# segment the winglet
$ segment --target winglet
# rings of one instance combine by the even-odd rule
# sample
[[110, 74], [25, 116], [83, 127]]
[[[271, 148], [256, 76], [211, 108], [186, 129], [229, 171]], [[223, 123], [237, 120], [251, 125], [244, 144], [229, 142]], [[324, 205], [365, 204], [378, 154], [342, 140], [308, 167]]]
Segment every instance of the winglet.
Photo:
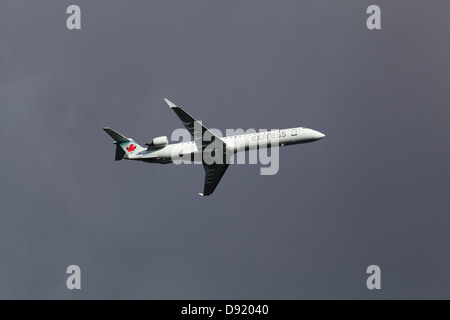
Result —
[[199, 195], [203, 197], [204, 196], [203, 193], [198, 193]]
[[177, 108], [177, 106], [171, 102], [171, 101], [166, 98], [164, 98], [165, 102], [171, 107], [169, 108]]

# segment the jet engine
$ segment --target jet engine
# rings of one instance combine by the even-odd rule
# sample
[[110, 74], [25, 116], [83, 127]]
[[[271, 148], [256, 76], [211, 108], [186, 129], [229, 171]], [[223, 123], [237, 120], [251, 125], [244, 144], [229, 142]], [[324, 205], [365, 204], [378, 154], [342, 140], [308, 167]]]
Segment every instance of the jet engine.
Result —
[[153, 139], [146, 143], [147, 146], [150, 147], [160, 147], [168, 145], [168, 137], [166, 136], [161, 136]]

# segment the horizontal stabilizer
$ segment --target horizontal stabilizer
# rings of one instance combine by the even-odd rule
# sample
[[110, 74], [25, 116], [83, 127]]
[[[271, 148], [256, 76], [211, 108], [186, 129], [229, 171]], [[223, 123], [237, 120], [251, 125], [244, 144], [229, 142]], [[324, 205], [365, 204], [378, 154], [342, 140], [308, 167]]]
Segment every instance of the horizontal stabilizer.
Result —
[[104, 127], [103, 130], [116, 141], [113, 143], [116, 144], [115, 161], [122, 160], [126, 154], [128, 156], [124, 158], [129, 160], [128, 155], [132, 154], [136, 154], [146, 149], [144, 149], [132, 139], [128, 138], [117, 132], [108, 127]]
[[130, 141], [130, 139], [115, 131], [110, 128], [106, 127], [104, 127], [103, 130], [109, 135], [117, 142], [119, 143], [126, 142]]

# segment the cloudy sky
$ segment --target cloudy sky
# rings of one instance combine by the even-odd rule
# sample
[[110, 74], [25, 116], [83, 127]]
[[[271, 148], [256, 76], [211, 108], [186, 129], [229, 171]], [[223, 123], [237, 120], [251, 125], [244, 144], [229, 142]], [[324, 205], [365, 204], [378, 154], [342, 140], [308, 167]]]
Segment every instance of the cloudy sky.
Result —
[[[30, 1], [2, 0], [0, 6], [0, 142], [3, 150], [0, 162], [0, 299], [69, 299], [267, 299], [350, 298], [367, 299], [450, 298], [450, 147], [450, 58], [448, 1], [255, 0], [245, 1], [173, 0]], [[278, 175], [261, 177], [258, 165], [232, 165], [212, 196], [203, 198], [196, 195], [203, 190], [204, 171], [201, 165], [163, 165], [114, 160], [113, 140], [100, 129], [107, 125], [143, 144], [154, 136], [169, 135], [182, 124], [162, 99], [167, 97], [209, 126], [216, 129], [310, 127], [326, 134], [326, 138], [315, 143], [282, 148]], [[382, 30], [368, 31], [366, 9], [371, 3], [380, 5]], [[81, 30], [66, 29], [66, 8], [73, 3], [81, 7]], [[66, 268], [73, 264], [80, 265], [82, 290], [66, 289]], [[382, 290], [368, 290], [366, 268], [373, 263], [381, 267]]]

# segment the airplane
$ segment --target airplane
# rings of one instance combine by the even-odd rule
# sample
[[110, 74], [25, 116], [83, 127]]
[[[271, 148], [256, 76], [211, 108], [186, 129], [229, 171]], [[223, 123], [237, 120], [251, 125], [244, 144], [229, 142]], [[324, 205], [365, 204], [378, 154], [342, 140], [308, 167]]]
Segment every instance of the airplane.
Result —
[[[114, 139], [116, 146], [115, 161], [124, 159], [163, 164], [172, 163], [175, 158], [186, 156], [192, 161], [202, 161], [205, 172], [204, 191], [198, 195], [207, 196], [212, 194], [229, 166], [229, 159], [235, 152], [252, 150], [260, 148], [270, 148], [274, 142], [278, 146], [283, 146], [306, 143], [316, 141], [326, 136], [318, 131], [302, 127], [273, 130], [261, 133], [256, 133], [219, 137], [181, 108], [177, 106], [167, 99], [163, 99], [180, 119], [193, 138], [193, 141], [170, 144], [166, 135], [154, 138], [147, 143], [145, 148], [136, 143], [133, 139], [124, 136], [108, 127], [102, 129]], [[223, 161], [211, 161], [215, 159]]]

